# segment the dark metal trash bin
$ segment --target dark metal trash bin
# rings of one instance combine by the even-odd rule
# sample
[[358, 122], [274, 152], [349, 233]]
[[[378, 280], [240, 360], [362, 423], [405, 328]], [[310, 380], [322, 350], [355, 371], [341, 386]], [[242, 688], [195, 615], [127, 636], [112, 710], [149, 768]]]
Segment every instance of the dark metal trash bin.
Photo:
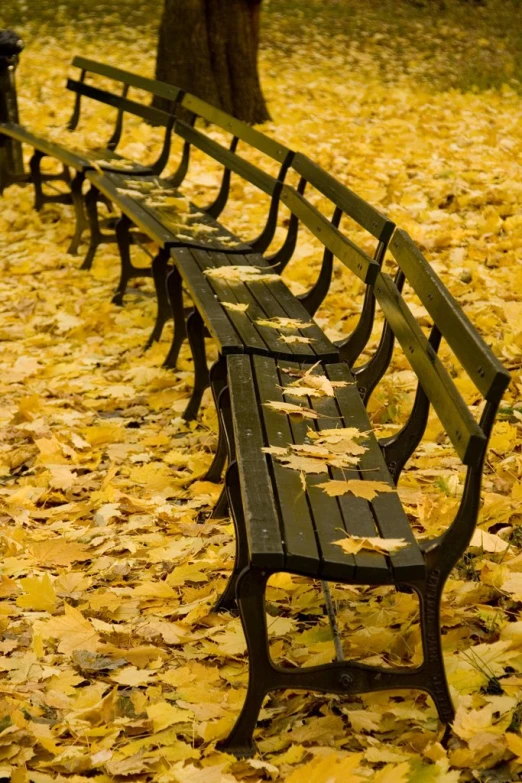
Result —
[[[23, 42], [17, 33], [12, 30], [0, 30], [0, 122], [10, 122], [19, 123], [15, 77], [15, 72], [18, 62], [18, 57], [23, 48]], [[7, 185], [16, 182], [26, 181], [28, 177], [24, 170], [21, 143], [0, 134], [0, 194]]]

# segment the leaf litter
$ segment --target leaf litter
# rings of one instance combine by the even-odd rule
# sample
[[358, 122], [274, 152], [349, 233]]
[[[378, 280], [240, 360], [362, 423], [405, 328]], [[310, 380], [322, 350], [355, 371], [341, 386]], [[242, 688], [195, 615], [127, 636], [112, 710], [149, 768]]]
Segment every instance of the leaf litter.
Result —
[[[266, 701], [257, 737], [262, 757], [241, 762], [214, 751], [214, 742], [228, 732], [243, 702], [247, 665], [238, 618], [210, 612], [231, 565], [234, 536], [229, 521], [201, 524], [218, 496], [202, 480], [217, 440], [214, 407], [206, 401], [200, 423], [187, 426], [179, 418], [190, 392], [191, 363], [185, 351], [176, 374], [161, 369], [167, 342], [141, 354], [155, 315], [149, 297], [130, 297], [123, 311], [109, 304], [119, 265], [111, 247], [102, 247], [91, 274], [80, 273], [66, 252], [73, 217], [69, 207], [46, 206], [39, 215], [32, 210], [30, 190], [9, 189], [3, 196], [0, 223], [2, 377], [0, 648], [1, 777], [16, 775], [16, 783], [121, 779], [181, 783], [272, 779], [412, 783], [422, 780], [461, 783], [474, 777], [519, 781], [522, 770], [520, 719], [522, 698], [521, 459], [522, 274], [519, 261], [521, 192], [520, 96], [508, 85], [485, 93], [431, 92], [411, 74], [398, 73], [392, 90], [373, 64], [385, 60], [387, 75], [394, 74], [395, 58], [379, 39], [364, 38], [363, 46], [317, 34], [303, 50], [290, 54], [292, 79], [283, 78], [277, 49], [262, 52], [262, 77], [280, 140], [309, 154], [343, 182], [389, 214], [419, 242], [436, 269], [514, 375], [490, 444], [478, 531], [468, 553], [447, 582], [441, 611], [447, 673], [457, 711], [452, 740], [443, 748], [429, 699], [409, 692], [344, 698], [285, 693]], [[413, 597], [392, 590], [331, 585], [346, 656], [380, 664], [420, 663], [420, 634]], [[54, 107], [53, 123], [66, 123], [71, 109], [62, 84], [73, 50], [99, 58], [97, 39], [69, 26], [66, 40], [25, 34], [26, 44], [17, 73], [23, 122], [36, 130], [49, 128], [42, 105]], [[418, 535], [437, 536], [455, 513], [463, 477], [437, 421], [430, 419], [426, 437], [399, 487]], [[292, 666], [332, 660], [320, 590], [298, 577], [278, 573], [268, 588], [268, 610], [291, 624], [271, 639], [272, 653]], [[373, 422], [388, 436], [414, 399], [407, 364], [399, 355], [368, 406]], [[316, 320], [333, 335], [343, 334], [343, 320], [355, 318], [359, 289], [334, 275], [331, 299]], [[160, 131], [130, 120], [121, 145], [124, 157], [150, 163], [156, 155]], [[154, 45], [146, 33], [143, 49], [116, 35], [110, 40], [115, 61], [132, 70], [152, 73]], [[101, 147], [112, 132], [111, 122], [92, 113], [72, 138]], [[288, 284], [312, 285], [316, 268], [310, 244], [287, 271]], [[251, 198], [249, 212], [231, 218], [240, 235], [265, 211]], [[194, 155], [195, 193], [214, 184], [202, 160]], [[351, 77], [339, 83], [338, 72], [349, 64]], [[123, 670], [124, 684], [109, 676]], [[456, 385], [466, 383], [455, 367]]]

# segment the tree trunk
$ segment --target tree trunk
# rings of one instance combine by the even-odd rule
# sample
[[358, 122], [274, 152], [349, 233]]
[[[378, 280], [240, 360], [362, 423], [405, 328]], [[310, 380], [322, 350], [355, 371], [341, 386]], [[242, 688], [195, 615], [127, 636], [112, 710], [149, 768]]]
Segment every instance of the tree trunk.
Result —
[[260, 123], [270, 118], [261, 90], [257, 68], [261, 0], [166, 0], [160, 28], [155, 78], [175, 85], [192, 93], [238, 118], [250, 123]]

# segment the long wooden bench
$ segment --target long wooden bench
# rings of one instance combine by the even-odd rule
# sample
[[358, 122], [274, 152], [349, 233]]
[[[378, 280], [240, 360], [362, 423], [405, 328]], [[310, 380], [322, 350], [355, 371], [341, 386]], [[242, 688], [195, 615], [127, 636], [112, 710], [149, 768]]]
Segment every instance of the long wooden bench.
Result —
[[[370, 284], [375, 280], [394, 227], [393, 223], [346, 187], [338, 183], [303, 154], [293, 156], [290, 166], [300, 175], [299, 191], [280, 186], [281, 199], [290, 210], [288, 235], [282, 252], [266, 259], [257, 254], [248, 256], [183, 247], [170, 249], [176, 267], [169, 276], [167, 284], [175, 321], [173, 341], [166, 364], [174, 367], [182, 341], [188, 336], [195, 367], [195, 379], [193, 393], [184, 415], [188, 420], [197, 414], [203, 391], [210, 382], [217, 401], [225, 375], [222, 361], [213, 366], [210, 378], [207, 371], [204, 347], [204, 328], [213, 338], [221, 358], [231, 353], [255, 353], [313, 363], [320, 360], [330, 361], [341, 358], [353, 363], [360, 354], [370, 335], [373, 322], [374, 302], [370, 287], [362, 305], [358, 326], [351, 336], [337, 345], [332, 344], [312, 319], [330, 287], [334, 254], [341, 258], [363, 282]], [[321, 267], [315, 283], [307, 293], [299, 298], [292, 295], [279, 275], [291, 259], [295, 247], [300, 221], [320, 240], [324, 249]], [[377, 240], [374, 256], [370, 256], [338, 228], [344, 214]], [[302, 196], [307, 185], [315, 188], [326, 199], [321, 212]], [[182, 304], [182, 285], [196, 307], [185, 325]], [[241, 266], [254, 266], [255, 270], [247, 270], [243, 280], [230, 281], [229, 273], [241, 277]], [[325, 213], [331, 212], [331, 220]]]
[[[232, 610], [237, 600], [248, 647], [250, 680], [243, 709], [228, 739], [219, 747], [242, 757], [254, 751], [252, 736], [264, 697], [275, 689], [300, 689], [346, 694], [413, 687], [431, 694], [442, 722], [450, 724], [454, 711], [444, 672], [439, 615], [440, 600], [446, 578], [468, 545], [477, 520], [484, 457], [495, 415], [509, 376], [405, 232], [395, 231], [390, 247], [400, 269], [395, 282], [380, 270], [372, 288], [385, 319], [385, 337], [369, 363], [375, 362], [381, 375], [389, 362], [389, 339], [398, 341], [419, 381], [410, 418], [395, 436], [379, 441], [374, 434], [362, 400], [367, 396], [346, 362], [322, 362], [315, 366], [272, 356], [237, 354], [226, 356], [226, 381], [219, 398], [221, 423], [228, 443], [229, 466], [226, 476], [226, 490], [236, 532], [236, 556], [232, 576], [217, 607]], [[343, 660], [341, 643], [337, 642], [337, 660], [328, 665], [291, 669], [274, 664], [269, 653], [264, 596], [268, 578], [280, 570], [320, 580], [369, 585], [393, 585], [414, 591], [418, 598], [424, 656], [421, 666], [397, 668], [374, 667]], [[416, 540], [395, 488], [403, 467], [423, 437], [431, 405], [467, 471], [460, 507], [451, 526], [439, 538]], [[467, 375], [486, 402], [478, 423], [436, 353], [443, 336]], [[419, 297], [434, 325], [426, 338], [400, 292], [404, 276]], [[384, 554], [363, 549], [350, 555], [338, 544], [343, 535], [382, 540]], [[287, 204], [298, 204], [297, 194], [285, 185], [282, 197]], [[401, 539], [404, 545], [396, 551], [386, 552], [386, 539]], [[298, 456], [311, 460], [300, 475]], [[288, 412], [282, 403], [293, 404], [297, 413]], [[299, 395], [299, 384], [308, 387], [306, 396]]]
[[[78, 150], [33, 132], [22, 125], [12, 122], [0, 122], [0, 134], [35, 149], [30, 164], [31, 178], [35, 191], [35, 208], [40, 209], [44, 203], [62, 203], [75, 205], [76, 227], [69, 249], [73, 255], [77, 252], [83, 233], [88, 226], [82, 189], [87, 171], [94, 170], [125, 172], [130, 176], [159, 175], [168, 161], [175, 108], [183, 93], [178, 88], [83, 57], [77, 56], [72, 60], [72, 66], [81, 70], [78, 79], [68, 79], [66, 86], [75, 96], [73, 112], [67, 127], [71, 132], [78, 127], [81, 117], [82, 99], [88, 98], [117, 109], [113, 131], [105, 147], [91, 150]], [[165, 127], [164, 141], [157, 159], [152, 165], [145, 165], [122, 157], [117, 151], [122, 134], [126, 114], [137, 116], [155, 125]], [[144, 92], [149, 96], [158, 96], [168, 101], [169, 111], [162, 111], [151, 106], [143, 100], [133, 100], [128, 97], [130, 87]], [[92, 76], [103, 77], [118, 83], [120, 94], [97, 87], [87, 81]], [[41, 162], [44, 157], [50, 157], [63, 164], [63, 172], [58, 174], [42, 173]], [[70, 193], [45, 193], [43, 184], [53, 180], [64, 180], [70, 187]], [[92, 261], [92, 245], [83, 266], [88, 269]], [[101, 236], [98, 243], [113, 238]], [[76, 173], [71, 180], [70, 169]]]
[[[122, 217], [117, 224], [116, 233], [121, 259], [121, 278], [113, 301], [121, 305], [128, 282], [133, 278], [149, 275], [154, 277], [158, 307], [157, 320], [149, 342], [159, 340], [165, 321], [172, 316], [165, 286], [171, 248], [186, 247], [208, 251], [247, 255], [263, 253], [272, 241], [277, 225], [280, 187], [294, 153], [286, 147], [233, 117], [190, 94], [184, 94], [179, 104], [185, 118], [176, 120], [172, 134], [183, 142], [181, 158], [175, 173], [169, 177], [146, 176], [132, 177], [126, 173], [89, 171], [87, 177], [92, 186], [87, 198], [91, 232], [91, 260], [100, 236], [96, 206], [100, 193], [121, 211]], [[229, 202], [231, 175], [237, 176], [269, 197], [265, 227], [258, 236], [241, 238], [230, 232], [218, 219]], [[198, 150], [222, 167], [218, 193], [211, 203], [201, 206], [183, 200], [183, 185], [189, 171], [192, 150]], [[159, 248], [150, 267], [133, 266], [130, 255], [130, 243], [135, 227]], [[209, 133], [210, 128], [225, 132], [231, 137], [228, 148], [217, 142]], [[240, 153], [254, 150], [263, 160], [255, 166]], [[288, 257], [292, 251], [291, 238], [282, 249], [276, 260]], [[262, 167], [264, 162], [275, 163], [277, 176], [272, 176]], [[199, 119], [208, 125], [203, 130], [193, 127]]]

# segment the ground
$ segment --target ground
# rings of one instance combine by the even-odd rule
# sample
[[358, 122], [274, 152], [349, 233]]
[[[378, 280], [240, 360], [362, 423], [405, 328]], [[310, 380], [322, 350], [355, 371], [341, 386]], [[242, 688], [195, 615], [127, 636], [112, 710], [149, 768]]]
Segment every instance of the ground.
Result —
[[[216, 417], [209, 395], [197, 422], [187, 424], [180, 418], [192, 385], [190, 352], [184, 350], [177, 372], [162, 369], [170, 334], [146, 353], [143, 348], [153, 323], [154, 303], [148, 283], [137, 282], [122, 308], [109, 303], [118, 275], [118, 257], [112, 245], [99, 250], [92, 272], [79, 272], [79, 260], [65, 254], [73, 226], [70, 207], [50, 206], [35, 214], [29, 188], [10, 187], [0, 202], [1, 324], [0, 571], [0, 775], [19, 783], [135, 781], [166, 783], [231, 783], [242, 780], [399, 782], [518, 781], [522, 773], [522, 521], [521, 392], [522, 328], [522, 137], [516, 24], [506, 25], [507, 3], [484, 9], [450, 3], [438, 15], [424, 5], [383, 3], [379, 16], [362, 2], [292, 3], [273, 0], [266, 6], [261, 76], [273, 120], [264, 130], [307, 154], [409, 231], [513, 377], [494, 431], [486, 468], [478, 535], [446, 586], [442, 610], [446, 664], [458, 716], [446, 748], [431, 700], [418, 693], [382, 694], [352, 699], [296, 693], [277, 694], [266, 702], [256, 735], [260, 755], [242, 762], [215, 750], [215, 741], [227, 734], [242, 704], [247, 673], [243, 635], [238, 618], [211, 610], [230, 570], [234, 548], [231, 522], [208, 518], [221, 487], [202, 480], [216, 444]], [[127, 4], [125, 14], [105, 4], [41, 6], [38, 26], [24, 3], [8, 3], [0, 22], [17, 27], [27, 40], [18, 75], [21, 114], [27, 125], [61, 136], [72, 103], [63, 87], [71, 56], [78, 52], [147, 74], [153, 73], [156, 3]], [[414, 597], [388, 589], [364, 589], [333, 586], [346, 656], [386, 664], [419, 662], [420, 642]], [[272, 580], [267, 598], [274, 658], [301, 665], [332, 660], [332, 642], [319, 585], [282, 575]], [[435, 417], [399, 489], [418, 535], [437, 535], [454, 516], [465, 475]], [[392, 433], [407, 416], [414, 389], [411, 373], [400, 353], [369, 406], [380, 433]], [[357, 311], [356, 288], [339, 272], [318, 321], [335, 337], [346, 331]], [[286, 276], [295, 290], [312, 280], [321, 260], [311, 239], [305, 236]], [[129, 156], [152, 159], [160, 136], [158, 129], [129, 122], [121, 149]], [[264, 206], [235, 184], [228, 220], [240, 230], [260, 222]], [[109, 136], [111, 116], [87, 106], [75, 143], [98, 143]], [[192, 171], [192, 193], [201, 200], [217, 179], [196, 157]], [[445, 348], [442, 354], [474, 412], [480, 400], [456, 361]], [[422, 324], [428, 322], [419, 305], [409, 297]]]

